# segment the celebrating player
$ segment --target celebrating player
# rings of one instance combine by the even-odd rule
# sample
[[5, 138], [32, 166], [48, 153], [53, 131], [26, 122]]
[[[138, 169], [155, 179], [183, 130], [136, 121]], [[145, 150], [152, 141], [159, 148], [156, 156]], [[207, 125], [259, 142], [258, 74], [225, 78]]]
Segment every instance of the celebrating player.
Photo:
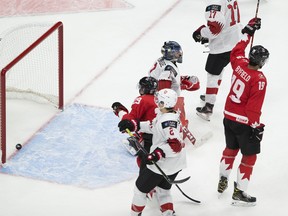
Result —
[[256, 197], [251, 196], [246, 193], [251, 177], [253, 168], [257, 158], [257, 154], [260, 153], [260, 144], [264, 130], [264, 124], [260, 123], [261, 111], [266, 91], [267, 82], [265, 76], [260, 70], [268, 59], [269, 53], [267, 49], [260, 45], [254, 46], [250, 50], [248, 59], [245, 56], [245, 49], [249, 43], [251, 38], [256, 30], [260, 29], [261, 23], [261, 18], [253, 18], [242, 30], [243, 36], [242, 40], [234, 47], [231, 53], [231, 64], [233, 69], [232, 82], [230, 90], [226, 100], [224, 115], [224, 126], [226, 142], [226, 148], [224, 149], [220, 164], [220, 178], [218, 186], [218, 192], [223, 193], [228, 186], [228, 179], [232, 169], [235, 158], [240, 149], [242, 157], [237, 173], [237, 180], [234, 184], [234, 192], [232, 196], [232, 204], [237, 205], [256, 205]]

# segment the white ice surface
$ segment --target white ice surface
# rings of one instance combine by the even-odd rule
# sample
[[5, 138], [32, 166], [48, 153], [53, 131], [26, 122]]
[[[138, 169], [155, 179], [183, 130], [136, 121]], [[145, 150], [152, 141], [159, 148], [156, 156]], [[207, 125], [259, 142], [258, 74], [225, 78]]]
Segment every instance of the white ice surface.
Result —
[[[195, 107], [200, 105], [199, 95], [205, 91], [206, 74], [204, 68], [207, 55], [203, 53], [204, 47], [194, 42], [191, 35], [194, 30], [204, 23], [204, 0], [127, 0], [135, 7], [131, 9], [69, 14], [0, 18], [0, 29], [27, 22], [56, 21], [60, 20], [64, 23], [65, 45], [65, 100], [67, 104], [79, 103], [109, 108], [114, 101], [119, 101], [129, 106], [138, 94], [136, 84], [139, 79], [147, 73], [156, 58], [160, 57], [160, 48], [165, 40], [175, 40], [181, 44], [184, 52], [184, 63], [179, 66], [182, 74], [195, 74], [201, 79], [201, 89], [197, 92], [182, 92], [186, 102], [186, 112], [193, 130], [212, 130], [215, 134], [206, 144], [197, 149], [188, 151], [188, 167], [179, 177], [190, 175], [192, 179], [180, 186], [187, 194], [202, 201], [202, 205], [194, 205], [179, 193], [175, 186], [172, 190], [177, 215], [220, 216], [227, 215], [240, 216], [271, 215], [284, 216], [288, 214], [287, 199], [288, 162], [287, 155], [288, 151], [286, 135], [287, 127], [287, 118], [286, 114], [287, 100], [285, 95], [288, 91], [286, 66], [287, 30], [286, 26], [288, 4], [286, 0], [270, 1], [261, 0], [259, 15], [262, 19], [262, 29], [255, 34], [254, 44], [260, 44], [268, 48], [271, 54], [269, 62], [263, 69], [268, 79], [267, 94], [263, 109], [262, 121], [266, 124], [264, 139], [262, 145], [262, 151], [257, 160], [249, 188], [249, 194], [257, 196], [258, 204], [252, 208], [237, 208], [230, 205], [233, 181], [236, 177], [236, 170], [239, 160], [235, 161], [235, 169], [232, 173], [227, 192], [219, 200], [216, 192], [219, 162], [224, 145], [224, 139], [222, 122], [224, 101], [228, 90], [231, 70], [228, 65], [224, 76], [210, 124], [201, 120], [195, 115]], [[129, 215], [130, 207], [135, 179], [108, 187], [92, 190], [20, 177], [0, 174], [0, 216], [47, 216], [56, 215], [62, 216]], [[8, 136], [12, 143], [17, 142], [19, 137], [32, 136], [34, 131], [49, 119], [55, 111], [48, 107], [42, 107], [37, 113], [27, 114], [27, 110], [11, 102], [9, 112], [16, 116], [11, 119], [16, 128], [12, 127]], [[248, 0], [239, 0], [241, 12], [241, 20], [244, 25], [255, 15], [256, 1]], [[142, 216], [155, 216], [159, 214], [154, 203], [149, 203]], [[33, 109], [30, 103], [26, 109]], [[29, 125], [25, 119], [29, 118]]]

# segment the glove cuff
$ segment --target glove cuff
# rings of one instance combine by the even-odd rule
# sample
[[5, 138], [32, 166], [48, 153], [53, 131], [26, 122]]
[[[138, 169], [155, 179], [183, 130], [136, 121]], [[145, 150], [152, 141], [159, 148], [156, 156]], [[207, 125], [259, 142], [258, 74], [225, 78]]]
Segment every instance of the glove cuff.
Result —
[[203, 28], [207, 27], [204, 25], [202, 25], [195, 31], [200, 33], [202, 28]]
[[256, 29], [249, 25], [247, 25], [242, 29], [241, 33], [242, 31], [242, 34], [246, 33], [251, 36], [253, 36], [253, 34], [254, 34]]
[[154, 152], [158, 159], [159, 161], [162, 157], [166, 158], [164, 157], [166, 156], [163, 150], [157, 147], [154, 151]]
[[134, 127], [134, 130], [132, 131], [138, 131], [140, 128], [140, 122], [134, 119], [131, 120], [131, 121]]

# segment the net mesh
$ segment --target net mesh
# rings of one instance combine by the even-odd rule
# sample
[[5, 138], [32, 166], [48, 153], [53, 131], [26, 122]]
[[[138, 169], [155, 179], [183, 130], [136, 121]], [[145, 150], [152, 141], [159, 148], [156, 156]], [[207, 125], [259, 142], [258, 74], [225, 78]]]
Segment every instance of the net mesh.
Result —
[[[58, 102], [58, 76], [59, 58], [57, 54], [58, 52], [58, 37], [57, 30], [37, 46], [15, 65], [6, 73], [6, 86], [7, 98], [21, 98], [33, 100], [39, 102], [45, 102], [47, 101], [57, 106]], [[1, 38], [0, 49], [0, 68], [3, 68], [10, 63], [13, 59], [19, 55], [49, 29], [53, 25], [49, 24], [30, 24], [28, 25], [24, 25], [5, 32]]]
[[[52, 104], [56, 107], [60, 107], [59, 100], [59, 87], [60, 89], [59, 80], [59, 28], [50, 32], [50, 28], [54, 25], [50, 23], [37, 23], [35, 24], [28, 24], [15, 27], [7, 30], [0, 35], [0, 60], [1, 76], [0, 89], [1, 91], [0, 98], [1, 141], [1, 149], [2, 151], [5, 144], [5, 130], [6, 126], [5, 117], [6, 114], [5, 109], [5, 99], [22, 99], [31, 100], [40, 103], [48, 103]], [[48, 36], [46, 38], [46, 32], [49, 32]]]

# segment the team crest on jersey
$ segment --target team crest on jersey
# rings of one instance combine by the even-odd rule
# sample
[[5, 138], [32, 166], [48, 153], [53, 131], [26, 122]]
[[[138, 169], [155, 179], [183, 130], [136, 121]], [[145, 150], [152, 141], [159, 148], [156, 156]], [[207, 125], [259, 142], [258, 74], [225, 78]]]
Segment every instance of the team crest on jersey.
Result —
[[221, 5], [210, 5], [206, 7], [206, 12], [211, 11], [221, 11]]
[[162, 128], [164, 129], [168, 127], [178, 128], [177, 127], [177, 121], [173, 121], [171, 120], [169, 121], [165, 121], [160, 124], [162, 124]]

